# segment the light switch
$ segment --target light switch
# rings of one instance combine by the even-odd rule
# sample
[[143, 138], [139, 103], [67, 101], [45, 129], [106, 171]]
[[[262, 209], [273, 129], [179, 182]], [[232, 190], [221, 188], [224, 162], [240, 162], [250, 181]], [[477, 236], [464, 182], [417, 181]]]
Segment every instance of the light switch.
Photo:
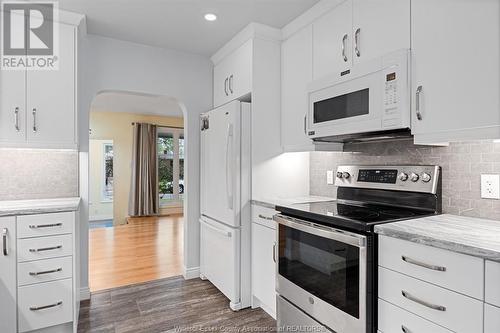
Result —
[[500, 175], [496, 174], [485, 174], [481, 175], [481, 196], [482, 198], [493, 199], [500, 199]]
[[328, 170], [327, 173], [327, 184], [329, 185], [333, 185], [334, 183], [334, 174], [333, 170]]

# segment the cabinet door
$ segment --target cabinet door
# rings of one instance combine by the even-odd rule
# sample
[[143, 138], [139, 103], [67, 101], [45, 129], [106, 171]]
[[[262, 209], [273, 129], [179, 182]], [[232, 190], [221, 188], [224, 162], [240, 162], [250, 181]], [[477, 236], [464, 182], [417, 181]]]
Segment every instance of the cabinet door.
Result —
[[[500, 103], [500, 65], [499, 61], [500, 51], [500, 2], [496, 0], [484, 0], [480, 1], [470, 0], [413, 0], [411, 4], [412, 18], [412, 33], [413, 71], [414, 81], [412, 87], [412, 130], [415, 135], [415, 143], [432, 143], [450, 141], [493, 138], [500, 134], [500, 119], [499, 115]], [[417, 106], [421, 116], [421, 121], [417, 117]]]
[[388, 53], [401, 49], [410, 49], [410, 0], [353, 0], [353, 28], [352, 32], [353, 40], [353, 56], [354, 66], [358, 63], [380, 57]]
[[500, 332], [500, 308], [485, 303], [484, 306], [484, 333], [496, 333]]
[[228, 81], [227, 63], [223, 62], [214, 67], [213, 79], [214, 107], [218, 107], [230, 100], [229, 98]]
[[261, 304], [261, 307], [275, 317], [276, 311], [276, 295], [275, 291], [276, 265], [274, 261], [274, 245], [276, 241], [276, 232], [274, 229], [268, 228], [256, 223], [252, 223], [252, 291], [253, 297], [258, 299]]
[[75, 116], [76, 112], [75, 101], [75, 28], [71, 26], [59, 23], [59, 70], [35, 71], [27, 71], [27, 87], [28, 141], [34, 143], [45, 143], [67, 145], [76, 144], [76, 135]]
[[252, 89], [252, 76], [253, 42], [251, 39], [246, 42], [232, 54], [228, 58], [229, 65], [228, 88], [231, 96], [231, 100], [237, 99], [250, 93]]
[[347, 0], [319, 19], [313, 25], [313, 78], [316, 79], [328, 74], [339, 73], [350, 68], [352, 64], [352, 36], [351, 32], [352, 28], [352, 0]]
[[307, 86], [312, 80], [312, 26], [308, 26], [295, 34], [282, 43], [282, 109], [281, 126], [282, 143], [285, 151], [308, 150], [307, 148], [312, 146], [312, 141], [305, 135], [305, 119], [308, 108], [308, 99]]
[[25, 123], [26, 119], [25, 94], [25, 81], [26, 71], [2, 70], [0, 72], [0, 142], [17, 143], [26, 141], [26, 127]]
[[16, 326], [17, 304], [16, 298], [17, 292], [16, 269], [16, 238], [15, 217], [4, 217], [0, 219], [0, 242], [1, 246], [0, 253], [0, 310], [0, 332], [5, 333], [12, 333], [17, 332]]

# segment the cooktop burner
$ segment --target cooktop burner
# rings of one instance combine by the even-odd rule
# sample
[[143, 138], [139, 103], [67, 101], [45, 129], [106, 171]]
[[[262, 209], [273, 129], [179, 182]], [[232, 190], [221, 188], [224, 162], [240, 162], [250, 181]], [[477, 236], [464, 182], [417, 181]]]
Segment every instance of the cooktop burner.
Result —
[[277, 210], [286, 215], [294, 216], [300, 218], [313, 222], [352, 229], [356, 230], [371, 231], [373, 225], [419, 216], [430, 215], [432, 212], [407, 208], [392, 207], [384, 205], [379, 205], [356, 203], [349, 203], [334, 201], [327, 201], [325, 202], [319, 202], [295, 204], [277, 207]]

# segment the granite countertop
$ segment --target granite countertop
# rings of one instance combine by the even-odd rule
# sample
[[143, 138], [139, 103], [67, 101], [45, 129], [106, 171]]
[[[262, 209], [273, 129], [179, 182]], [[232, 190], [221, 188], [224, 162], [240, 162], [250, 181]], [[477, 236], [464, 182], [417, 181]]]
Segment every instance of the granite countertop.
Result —
[[268, 208], [274, 209], [278, 206], [285, 206], [293, 204], [315, 202], [332, 201], [336, 198], [317, 196], [299, 196], [301, 197], [281, 198], [261, 198], [252, 200], [252, 204], [254, 204]]
[[500, 262], [500, 221], [466, 217], [446, 214], [389, 223], [375, 226], [375, 232], [379, 234], [410, 241], [439, 248], [496, 261]]
[[78, 210], [80, 202], [80, 197], [72, 197], [70, 198], [44, 199], [26, 200], [0, 201], [0, 216], [27, 215], [48, 213], [72, 211]]

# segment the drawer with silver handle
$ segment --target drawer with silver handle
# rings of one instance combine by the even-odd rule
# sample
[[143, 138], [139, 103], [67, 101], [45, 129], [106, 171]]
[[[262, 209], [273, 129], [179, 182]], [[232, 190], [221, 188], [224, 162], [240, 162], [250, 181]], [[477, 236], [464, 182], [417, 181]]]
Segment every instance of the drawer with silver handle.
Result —
[[19, 216], [17, 219], [17, 236], [19, 239], [26, 238], [55, 235], [68, 234], [73, 232], [75, 213], [73, 212], [62, 212], [60, 213], [56, 213], [33, 215]]
[[19, 263], [17, 268], [18, 270], [18, 286], [20, 286], [38, 283], [51, 281], [64, 279], [72, 277], [72, 263], [73, 259], [70, 255], [69, 257], [56, 258], [41, 260]]
[[481, 300], [484, 298], [484, 260], [479, 258], [457, 253], [400, 239], [383, 236], [379, 236], [379, 265], [399, 272], [475, 298]]
[[387, 302], [379, 298], [378, 303], [378, 328], [381, 332], [388, 333], [420, 333], [418, 332], [427, 333], [453, 333], [451, 331], [413, 314], [405, 310]]
[[45, 259], [68, 256], [71, 256], [73, 251], [73, 238], [71, 234], [67, 235], [63, 235], [34, 238], [20, 239], [17, 242], [17, 248], [18, 262], [22, 262]]
[[481, 332], [483, 323], [483, 302], [475, 299], [440, 287], [405, 275], [379, 266], [378, 290], [379, 298], [395, 305], [403, 309], [435, 323], [455, 332], [460, 333]]
[[278, 213], [276, 210], [258, 205], [254, 204], [252, 206], [252, 222], [257, 223], [270, 228], [275, 229], [276, 229], [276, 222], [274, 222], [273, 217], [274, 215]]
[[55, 281], [20, 287], [18, 289], [18, 324], [19, 332], [25, 332], [69, 322], [73, 321], [73, 307], [72, 278], [63, 280]]

